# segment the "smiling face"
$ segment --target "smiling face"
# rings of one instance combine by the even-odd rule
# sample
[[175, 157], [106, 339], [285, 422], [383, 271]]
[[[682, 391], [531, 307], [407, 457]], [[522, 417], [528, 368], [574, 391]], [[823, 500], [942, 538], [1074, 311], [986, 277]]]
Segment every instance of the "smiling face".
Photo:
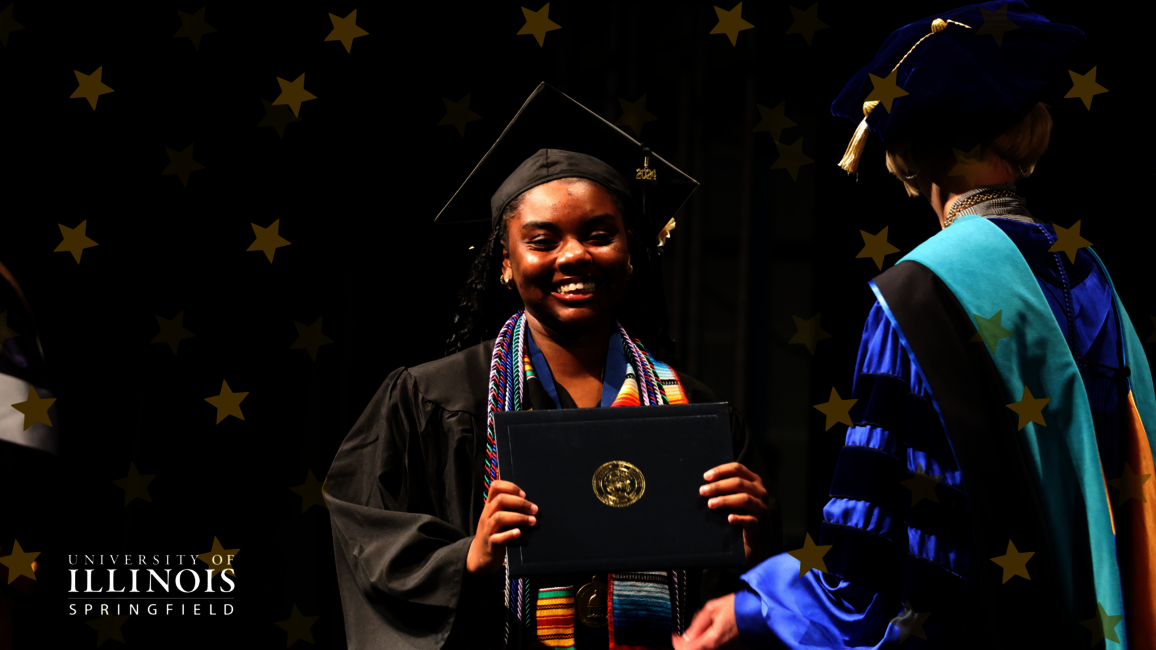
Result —
[[559, 333], [569, 336], [580, 336], [612, 321], [614, 309], [625, 293], [630, 273], [630, 256], [623, 216], [610, 193], [597, 183], [578, 179], [560, 179], [534, 187], [525, 193], [516, 212], [507, 222], [507, 237], [503, 255], [503, 275], [511, 278], [527, 310], [537, 321]]

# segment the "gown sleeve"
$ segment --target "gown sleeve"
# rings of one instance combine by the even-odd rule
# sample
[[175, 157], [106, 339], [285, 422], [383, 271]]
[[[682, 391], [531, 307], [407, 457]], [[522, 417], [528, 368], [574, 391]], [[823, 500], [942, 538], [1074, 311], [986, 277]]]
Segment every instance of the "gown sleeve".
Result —
[[[937, 646], [936, 640], [952, 640], [960, 619], [939, 612], [938, 618], [905, 611], [904, 605], [915, 592], [955, 581], [974, 582], [974, 552], [971, 547], [962, 480], [934, 411], [931, 393], [901, 342], [901, 333], [892, 326], [878, 301], [868, 315], [859, 350], [853, 394], [857, 401], [833, 478], [818, 545], [832, 545], [824, 557], [827, 573], [812, 569], [800, 577], [800, 561], [787, 552], [773, 557], [741, 576], [747, 587], [736, 594], [734, 608], [740, 635], [749, 647], [782, 647], [872, 648], [895, 647], [909, 639], [920, 645]], [[929, 492], [914, 493], [912, 479], [918, 470], [937, 478]], [[905, 423], [906, 432], [891, 431], [900, 427], [864, 420], [863, 414], [891, 413], [887, 421]]]

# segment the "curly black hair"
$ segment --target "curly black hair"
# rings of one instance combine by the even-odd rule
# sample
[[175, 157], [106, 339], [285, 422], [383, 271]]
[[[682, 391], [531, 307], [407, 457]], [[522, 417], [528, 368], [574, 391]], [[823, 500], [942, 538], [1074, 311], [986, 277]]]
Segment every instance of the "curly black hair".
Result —
[[[521, 206], [526, 196], [525, 192], [510, 201], [502, 214], [498, 224], [473, 260], [466, 282], [459, 292], [459, 304], [453, 317], [452, 332], [444, 350], [447, 356], [495, 336], [505, 322], [522, 304], [517, 292], [502, 287], [498, 281], [502, 271], [502, 248], [508, 245], [507, 224]], [[630, 224], [637, 223], [638, 217], [633, 202], [625, 201], [613, 191], [594, 181], [589, 181], [606, 189], [627, 224], [627, 238], [633, 269], [626, 293], [616, 310], [616, 316], [633, 337], [639, 338], [656, 358], [671, 362], [675, 353], [675, 344], [669, 335], [665, 302], [662, 292], [661, 278], [657, 268], [657, 253], [637, 236]], [[572, 183], [587, 179], [561, 179]]]

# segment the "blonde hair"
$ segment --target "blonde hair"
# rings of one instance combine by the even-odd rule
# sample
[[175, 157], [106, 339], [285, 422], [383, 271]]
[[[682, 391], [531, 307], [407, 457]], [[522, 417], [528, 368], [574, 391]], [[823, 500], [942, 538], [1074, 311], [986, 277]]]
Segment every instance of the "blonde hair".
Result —
[[902, 181], [909, 196], [919, 196], [920, 192], [915, 184], [903, 177], [917, 172], [937, 176], [955, 164], [955, 157], [952, 148], [969, 151], [979, 142], [983, 157], [993, 152], [1009, 172], [1027, 177], [1031, 175], [1048, 146], [1053, 122], [1047, 107], [1044, 103], [1037, 103], [1021, 120], [994, 135], [979, 135], [963, 133], [951, 138], [951, 144], [944, 140], [928, 140], [917, 137], [887, 144], [885, 158], [887, 170]]

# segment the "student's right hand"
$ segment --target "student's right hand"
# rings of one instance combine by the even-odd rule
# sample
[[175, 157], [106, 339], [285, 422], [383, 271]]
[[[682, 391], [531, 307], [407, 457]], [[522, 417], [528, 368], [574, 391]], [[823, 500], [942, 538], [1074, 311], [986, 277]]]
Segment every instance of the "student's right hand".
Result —
[[521, 532], [516, 526], [532, 526], [536, 524], [537, 506], [525, 499], [525, 492], [511, 482], [496, 480], [490, 486], [488, 497], [467, 556], [466, 569], [467, 576], [479, 576], [492, 574], [503, 566], [506, 544], [520, 536]]

